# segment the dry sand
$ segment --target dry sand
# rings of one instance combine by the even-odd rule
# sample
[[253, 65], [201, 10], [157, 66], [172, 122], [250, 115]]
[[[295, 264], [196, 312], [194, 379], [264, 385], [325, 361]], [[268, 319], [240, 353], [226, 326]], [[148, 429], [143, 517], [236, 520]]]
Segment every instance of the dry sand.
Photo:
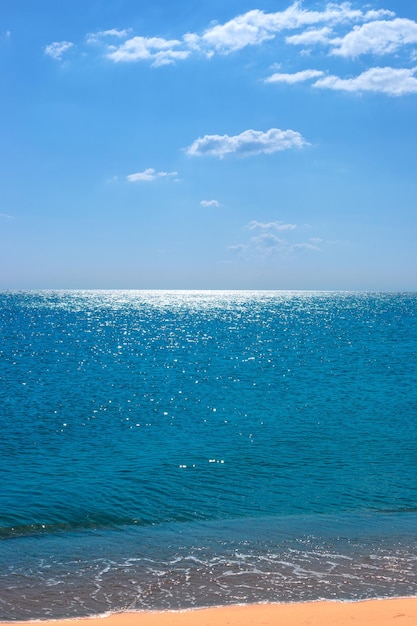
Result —
[[[52, 620], [47, 622], [47, 626], [417, 626], [417, 602], [417, 598], [378, 600], [355, 602], [322, 602], [291, 604], [271, 604], [198, 609], [188, 611], [144, 612], [120, 613], [105, 617], [87, 618], [75, 620]], [[0, 626], [17, 626], [26, 622], [0, 622]]]

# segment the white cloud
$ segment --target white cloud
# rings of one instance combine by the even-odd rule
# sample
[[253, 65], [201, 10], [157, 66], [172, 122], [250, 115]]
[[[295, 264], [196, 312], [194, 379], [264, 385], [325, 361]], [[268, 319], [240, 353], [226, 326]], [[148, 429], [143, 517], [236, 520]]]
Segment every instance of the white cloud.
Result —
[[59, 42], [54, 42], [44, 47], [44, 51], [46, 55], [56, 60], [62, 60], [62, 55], [74, 46], [73, 42], [64, 41]]
[[231, 245], [227, 247], [227, 250], [231, 252], [239, 254], [243, 254], [247, 252], [249, 248], [249, 246], [244, 244], [234, 244], [236, 245]]
[[316, 245], [309, 243], [296, 243], [291, 246], [291, 250], [297, 250], [316, 251], [320, 251], [320, 248]]
[[304, 45], [325, 44], [329, 43], [332, 32], [333, 32], [331, 28], [327, 27], [324, 27], [320, 29], [311, 29], [303, 32], [303, 33], [286, 37], [285, 42], [296, 45]]
[[109, 46], [108, 49], [107, 57], [116, 62], [131, 62], [141, 60], [145, 60], [152, 61], [153, 66], [160, 66], [174, 63], [175, 61], [184, 59], [189, 56], [190, 51], [177, 49], [182, 43], [178, 40], [167, 40], [163, 38], [155, 37], [151, 38], [136, 36], [117, 46]]
[[[333, 56], [350, 57], [354, 58], [366, 54], [389, 54], [398, 52], [403, 46], [417, 44], [417, 23], [411, 19], [397, 18], [393, 11], [383, 9], [377, 10], [355, 7], [349, 1], [330, 2], [320, 10], [305, 9], [301, 0], [297, 0], [281, 11], [271, 12], [255, 9], [238, 15], [223, 23], [214, 23], [200, 33], [189, 32], [172, 40], [156, 36], [132, 36], [131, 29], [113, 28], [87, 34], [85, 41], [90, 44], [102, 43], [105, 56], [116, 63], [148, 62], [154, 67], [172, 64], [188, 58], [193, 54], [200, 53], [210, 57], [216, 54], [227, 54], [251, 46], [256, 46], [275, 39], [279, 34], [287, 45], [303, 46], [302, 55], [309, 54], [313, 46], [326, 46], [326, 51]], [[279, 82], [288, 84], [324, 77], [325, 71], [306, 69], [292, 74], [278, 72], [267, 78], [265, 82]], [[45, 48], [45, 54], [59, 60], [74, 44], [68, 41], [54, 42]], [[222, 139], [215, 135], [203, 137], [200, 141], [214, 138]], [[414, 50], [410, 49], [408, 59], [413, 58]]]
[[417, 78], [413, 75], [417, 72], [417, 68], [408, 69], [404, 68], [400, 69], [396, 69], [391, 67], [374, 67], [364, 72], [358, 76], [353, 78], [343, 79], [336, 76], [329, 76], [319, 79], [313, 86], [319, 88], [324, 88], [352, 92], [373, 92], [384, 93], [393, 96], [399, 96], [413, 93], [417, 93]]
[[251, 246], [257, 254], [258, 253], [271, 254], [276, 251], [281, 250], [285, 247], [286, 241], [279, 238], [272, 233], [267, 232], [258, 235], [251, 238], [250, 242]]
[[146, 170], [126, 176], [126, 179], [130, 182], [134, 183], [135, 182], [145, 182], [154, 181], [160, 178], [169, 177], [174, 177], [179, 174], [176, 172], [158, 172], [153, 168], [147, 168]]
[[221, 158], [228, 154], [251, 155], [262, 154], [260, 153], [268, 154], [292, 148], [298, 148], [308, 145], [299, 132], [288, 130], [283, 130], [272, 128], [265, 132], [249, 129], [236, 136], [222, 135], [207, 135], [194, 141], [192, 145], [187, 148], [187, 154], [194, 156], [208, 155], [220, 157]]
[[[218, 25], [206, 30], [199, 40], [201, 46], [218, 52], [227, 52], [237, 50], [249, 45], [255, 45], [274, 37], [274, 33], [268, 28], [268, 20], [263, 12], [258, 10], [253, 10], [245, 14], [238, 16], [222, 25]], [[194, 40], [195, 44], [198, 41]]]
[[[250, 238], [248, 242], [234, 245], [228, 247], [229, 251], [245, 257], [254, 257], [267, 258], [273, 255], [286, 255], [302, 251], [309, 252], [317, 252], [321, 250], [317, 245], [323, 241], [319, 238], [311, 238], [306, 242], [297, 242], [293, 243], [291, 240], [292, 234], [290, 231], [294, 231], [300, 227], [295, 224], [282, 222], [283, 221], [261, 222], [257, 220], [251, 220], [244, 229], [256, 232]], [[288, 238], [281, 238], [277, 236], [276, 231], [288, 231]]]
[[93, 33], [89, 33], [86, 37], [87, 43], [95, 43], [101, 39], [105, 38], [112, 37], [120, 39], [127, 36], [131, 33], [131, 29], [110, 29], [106, 30]]
[[201, 206], [206, 207], [216, 207], [216, 208], [220, 207], [220, 203], [216, 200], [212, 199], [214, 200], [202, 200], [200, 203]]
[[260, 222], [256, 220], [253, 220], [247, 224], [246, 229], [249, 230], [254, 230], [258, 229], [263, 230], [275, 230], [280, 231], [293, 230], [297, 228], [296, 224], [285, 223], [280, 221], [266, 222]]
[[347, 57], [357, 57], [363, 54], [389, 54], [395, 52], [403, 45], [417, 43], [417, 23], [409, 19], [397, 18], [390, 21], [383, 20], [379, 21], [373, 21], [356, 27], [342, 38], [334, 39], [332, 43], [335, 46], [331, 54]]
[[323, 76], [324, 72], [318, 70], [310, 69], [305, 70], [301, 71], [291, 74], [285, 73], [275, 73], [263, 81], [266, 83], [272, 83], [281, 82], [291, 84], [301, 82], [322, 76]]
[[326, 24], [335, 24], [370, 19], [369, 14], [374, 19], [385, 16], [394, 15], [391, 11], [383, 10], [365, 13], [358, 9], [352, 9], [348, 2], [343, 2], [339, 5], [334, 3], [328, 4], [324, 11], [311, 11], [302, 8], [302, 3], [297, 1], [283, 11], [272, 13], [266, 13], [260, 10], [252, 10], [236, 17], [223, 24], [217, 24], [208, 29], [200, 36], [193, 34], [187, 34], [184, 39], [190, 48], [205, 50], [209, 56], [215, 52], [221, 52], [225, 53], [238, 50], [250, 45], [257, 45], [274, 38], [276, 34], [285, 30], [292, 30], [321, 23]]
[[[355, 58], [367, 54], [399, 54], [402, 48], [408, 45], [407, 65], [417, 60], [417, 22], [410, 19], [396, 17], [393, 11], [383, 9], [377, 10], [356, 7], [348, 1], [330, 2], [320, 10], [305, 9], [301, 0], [296, 0], [283, 11], [271, 12], [255, 9], [236, 16], [223, 23], [213, 24], [200, 33], [187, 33], [174, 39], [166, 39], [162, 37], [132, 36], [131, 29], [112, 28], [88, 34], [83, 43], [101, 43], [106, 57], [116, 63], [148, 62], [154, 67], [174, 64], [199, 52], [209, 57], [218, 53], [225, 54], [265, 43], [280, 35], [285, 44], [303, 46], [302, 55], [310, 54], [313, 46], [325, 46], [326, 53], [334, 57]], [[398, 69], [373, 67], [356, 77], [345, 79], [327, 74], [327, 70], [307, 69], [291, 73], [276, 72], [265, 79], [265, 83], [294, 84], [312, 80], [315, 87], [346, 91], [370, 91], [398, 95], [415, 92], [415, 69]], [[228, 154], [248, 155], [274, 152], [308, 145], [300, 134], [291, 130], [284, 131], [274, 128], [264, 132], [250, 129], [236, 136], [206, 135], [199, 138], [186, 150], [191, 156], [212, 155], [221, 158]], [[44, 53], [59, 62], [74, 45], [71, 41], [52, 42], [44, 48]]]
[[14, 216], [13, 216], [9, 214], [4, 213], [0, 213], [0, 219], [14, 219]]
[[110, 36], [120, 38], [130, 35], [131, 29], [108, 29], [110, 30], [101, 31], [97, 33], [97, 35], [103, 37]]

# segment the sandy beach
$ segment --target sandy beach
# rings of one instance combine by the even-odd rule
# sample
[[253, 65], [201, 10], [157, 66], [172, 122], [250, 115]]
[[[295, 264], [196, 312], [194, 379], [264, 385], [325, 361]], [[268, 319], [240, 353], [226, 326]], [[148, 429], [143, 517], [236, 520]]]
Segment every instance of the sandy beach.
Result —
[[[48, 626], [274, 626], [278, 625], [293, 626], [374, 626], [417, 626], [417, 598], [407, 598], [405, 599], [390, 599], [353, 602], [324, 602], [281, 604], [269, 604], [198, 609], [186, 611], [138, 612], [113, 614], [108, 616], [70, 620], [51, 620], [47, 622]], [[0, 626], [27, 624], [32, 622], [1, 622]]]

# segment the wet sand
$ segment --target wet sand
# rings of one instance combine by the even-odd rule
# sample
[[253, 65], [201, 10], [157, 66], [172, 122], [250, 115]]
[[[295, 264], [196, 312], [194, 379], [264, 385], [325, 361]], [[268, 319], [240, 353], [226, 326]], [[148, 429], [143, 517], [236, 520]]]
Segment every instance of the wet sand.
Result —
[[[49, 626], [279, 626], [417, 626], [417, 597], [415, 598], [378, 600], [355, 602], [323, 602], [284, 604], [269, 604], [223, 607], [182, 611], [143, 612], [120, 613], [107, 616], [69, 620], [51, 620], [45, 623]], [[0, 626], [25, 624], [29, 622], [0, 622]]]

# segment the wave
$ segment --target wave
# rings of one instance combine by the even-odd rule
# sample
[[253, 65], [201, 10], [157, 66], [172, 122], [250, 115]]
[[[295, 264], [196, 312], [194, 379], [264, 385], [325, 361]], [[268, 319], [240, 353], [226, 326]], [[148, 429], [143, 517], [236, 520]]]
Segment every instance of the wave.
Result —
[[40, 523], [22, 524], [9, 527], [0, 527], [0, 540], [12, 539], [16, 538], [32, 536], [42, 536], [60, 533], [98, 530], [96, 531], [115, 529], [130, 526], [148, 526], [153, 524], [142, 520], [132, 519], [124, 519], [113, 517], [101, 518], [84, 519], [77, 521], [46, 523]]
[[308, 535], [323, 536], [361, 534], [359, 535], [375, 534], [380, 536], [386, 532], [388, 536], [395, 531], [415, 534], [415, 525], [417, 521], [417, 507], [401, 507], [394, 509], [353, 511], [335, 514], [303, 514], [268, 516], [247, 516], [210, 518], [182, 515], [181, 514], [164, 519], [139, 519], [108, 514], [96, 515], [87, 515], [77, 520], [57, 521], [46, 523], [37, 522], [0, 526], [0, 540], [16, 539], [24, 537], [38, 537], [68, 533], [122, 531], [131, 530], [167, 528], [178, 529], [193, 528], [193, 534], [198, 527], [203, 534], [220, 528], [232, 535], [251, 534], [254, 527], [260, 531], [267, 529], [279, 529], [282, 536], [304, 536]]

